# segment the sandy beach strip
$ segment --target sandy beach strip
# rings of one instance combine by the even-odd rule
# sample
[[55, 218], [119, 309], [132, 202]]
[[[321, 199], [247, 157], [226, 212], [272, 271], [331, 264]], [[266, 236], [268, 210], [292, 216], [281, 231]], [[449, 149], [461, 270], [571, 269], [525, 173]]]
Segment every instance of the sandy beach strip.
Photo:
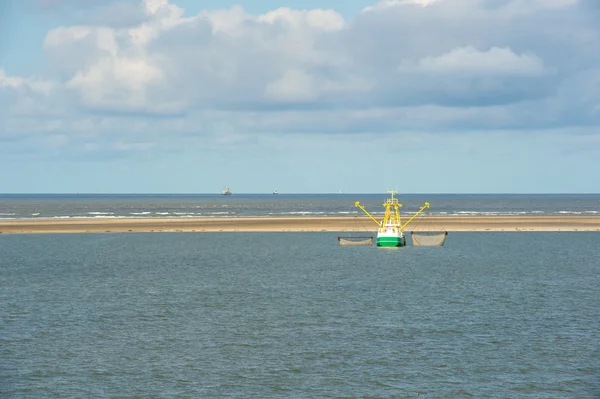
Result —
[[[53, 219], [12, 219], [0, 220], [0, 233], [48, 233], [123, 232], [331, 232], [376, 232], [377, 226], [373, 221], [365, 217], [299, 217], [277, 218], [245, 218], [148, 218], [99, 219], [85, 218]], [[600, 231], [600, 216], [446, 216], [442, 217], [425, 217], [416, 219], [405, 228], [406, 231], [567, 231]]]

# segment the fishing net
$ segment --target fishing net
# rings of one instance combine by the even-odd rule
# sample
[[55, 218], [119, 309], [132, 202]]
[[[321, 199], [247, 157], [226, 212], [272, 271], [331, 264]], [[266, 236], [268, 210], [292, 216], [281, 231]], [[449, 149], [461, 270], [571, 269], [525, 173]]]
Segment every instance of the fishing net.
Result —
[[446, 231], [441, 232], [431, 231], [419, 231], [417, 232], [411, 231], [411, 235], [413, 246], [443, 246], [448, 234]]
[[340, 245], [345, 246], [371, 246], [373, 242], [373, 236], [345, 236], [347, 237], [338, 236], [338, 240]]
[[[373, 243], [373, 235], [364, 235], [370, 233], [366, 227], [359, 218], [355, 216], [353, 219], [353, 225], [349, 231], [343, 230], [347, 235], [342, 236], [338, 236], [338, 241], [341, 246], [371, 246]], [[352, 231], [353, 232], [358, 232], [362, 230], [362, 235], [353, 235]]]

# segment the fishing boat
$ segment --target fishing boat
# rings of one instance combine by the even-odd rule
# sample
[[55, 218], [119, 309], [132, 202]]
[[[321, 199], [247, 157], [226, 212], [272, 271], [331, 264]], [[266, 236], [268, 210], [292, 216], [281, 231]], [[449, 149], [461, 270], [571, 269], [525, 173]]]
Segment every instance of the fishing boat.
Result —
[[273, 194], [279, 194], [278, 190], [276, 188], [274, 191], [273, 189]]
[[379, 221], [376, 219], [357, 201], [354, 206], [358, 207], [378, 225], [376, 245], [382, 247], [401, 247], [406, 246], [406, 238], [404, 234], [404, 228], [425, 209], [431, 205], [427, 202], [407, 221], [403, 224], [401, 220], [399, 209], [402, 205], [394, 195], [398, 192], [391, 189], [391, 198], [387, 198], [383, 204], [385, 211], [383, 220]]
[[223, 190], [221, 192], [222, 195], [232, 195], [232, 194], [229, 188], [223, 188]]

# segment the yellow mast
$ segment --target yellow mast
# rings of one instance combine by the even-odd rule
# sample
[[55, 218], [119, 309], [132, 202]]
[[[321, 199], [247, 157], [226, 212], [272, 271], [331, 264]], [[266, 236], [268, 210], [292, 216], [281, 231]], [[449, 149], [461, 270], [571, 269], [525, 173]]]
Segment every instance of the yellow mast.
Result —
[[355, 206], [358, 207], [378, 225], [381, 230], [383, 231], [386, 225], [393, 225], [394, 230], [398, 229], [401, 231], [415, 218], [425, 209], [430, 207], [430, 205], [427, 201], [419, 211], [412, 216], [407, 222], [402, 225], [399, 209], [402, 206], [394, 196], [397, 191], [391, 189], [391, 198], [387, 199], [383, 205], [386, 209], [383, 221], [380, 222], [376, 219], [361, 205], [359, 201], [355, 202]]
[[375, 219], [360, 203], [358, 200], [356, 203], [355, 201], [355, 206], [358, 207], [368, 216], [379, 226], [380, 224], [380, 222]]
[[420, 208], [420, 210], [408, 220], [405, 224], [401, 226], [401, 230], [403, 230], [406, 225], [407, 225], [425, 209], [430, 207], [430, 204], [427, 202], [425, 202], [424, 206]]
[[383, 219], [381, 228], [384, 229], [384, 226], [391, 224], [395, 232], [397, 228], [400, 228], [401, 222], [399, 209], [403, 205], [399, 203], [397, 198], [394, 198], [394, 194], [398, 192], [394, 190], [390, 190], [389, 193], [391, 193], [391, 198], [386, 199], [385, 203], [381, 205], [384, 206], [386, 210]]

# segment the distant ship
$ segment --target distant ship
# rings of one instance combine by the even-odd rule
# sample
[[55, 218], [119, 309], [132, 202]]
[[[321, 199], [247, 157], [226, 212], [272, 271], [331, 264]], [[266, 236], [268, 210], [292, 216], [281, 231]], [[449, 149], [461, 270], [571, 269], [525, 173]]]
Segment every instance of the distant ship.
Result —
[[278, 190], [276, 188], [274, 191], [273, 189], [273, 194], [279, 194]]
[[223, 188], [223, 190], [221, 192], [222, 195], [232, 195], [232, 194], [229, 188]]

